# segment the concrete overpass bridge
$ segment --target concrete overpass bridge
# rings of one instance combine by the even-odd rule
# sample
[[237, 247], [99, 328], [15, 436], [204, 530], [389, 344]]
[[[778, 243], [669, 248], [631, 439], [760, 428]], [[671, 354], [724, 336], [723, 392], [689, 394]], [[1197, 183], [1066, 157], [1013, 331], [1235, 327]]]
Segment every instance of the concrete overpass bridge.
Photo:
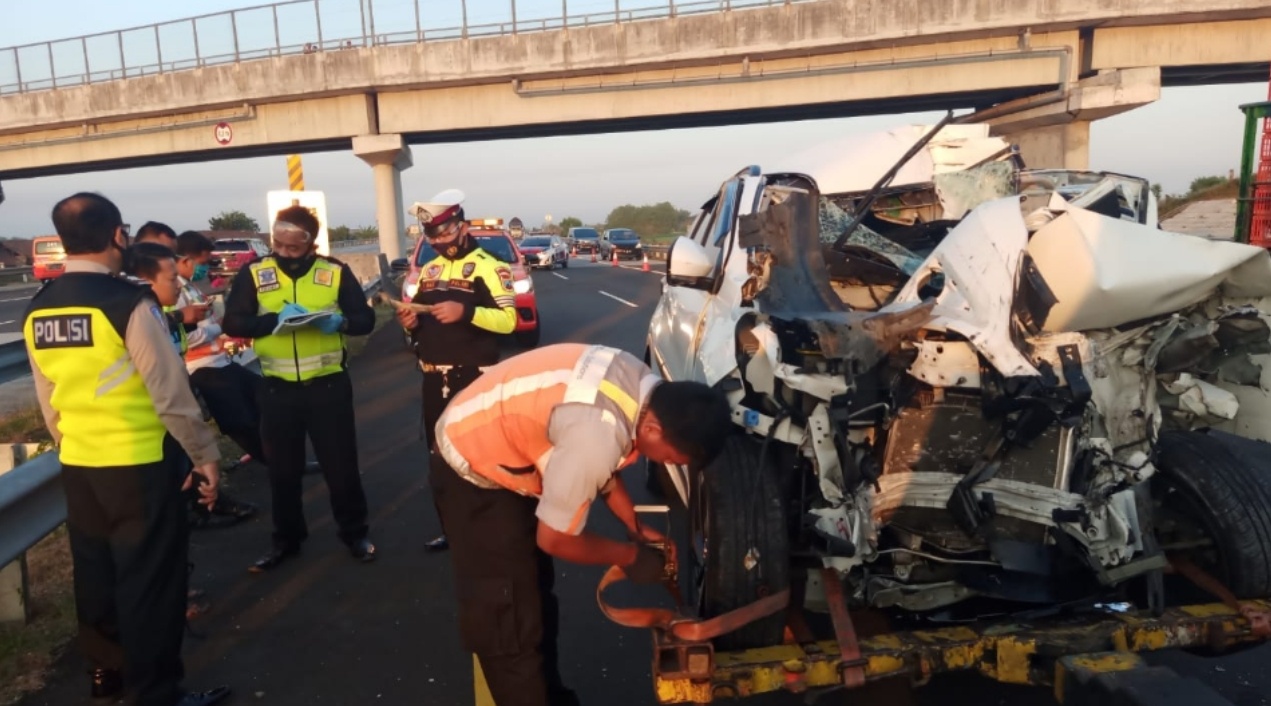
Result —
[[[399, 171], [411, 166], [408, 144], [717, 125], [935, 109], [974, 109], [967, 120], [990, 122], [995, 132], [1014, 140], [1031, 166], [1086, 166], [1089, 122], [1157, 100], [1161, 86], [1265, 79], [1271, 59], [1271, 6], [1263, 0], [718, 0], [613, 12], [602, 15], [512, 20], [497, 27], [469, 25], [431, 34], [416, 22], [415, 32], [377, 33], [365, 16], [351, 39], [323, 33], [319, 0], [296, 1], [226, 14], [235, 50], [207, 56], [199, 50], [199, 18], [190, 20], [195, 56], [175, 59], [160, 26], [153, 27], [154, 61], [137, 63], [125, 53], [123, 32], [0, 51], [0, 179], [298, 152], [351, 149], [374, 168], [383, 251], [394, 257], [400, 252], [402, 202]], [[255, 50], [243, 48], [241, 14], [272, 13], [275, 41]], [[313, 9], [317, 35], [288, 44], [280, 35], [278, 13]], [[103, 65], [98, 46], [118, 34], [119, 56]], [[83, 60], [66, 70], [57, 58], [78, 44]], [[30, 57], [39, 55], [45, 48], [47, 71], [32, 73]], [[15, 70], [3, 73], [7, 55]]]

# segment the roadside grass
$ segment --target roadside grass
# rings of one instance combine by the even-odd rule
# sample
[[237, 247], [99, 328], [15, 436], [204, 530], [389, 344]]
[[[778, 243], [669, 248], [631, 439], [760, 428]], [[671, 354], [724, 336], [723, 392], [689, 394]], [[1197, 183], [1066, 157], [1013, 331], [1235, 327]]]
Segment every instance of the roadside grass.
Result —
[[364, 351], [374, 333], [387, 324], [394, 320], [394, 308], [388, 304], [377, 303], [374, 307], [376, 318], [375, 326], [372, 334], [366, 336], [346, 337], [346, 346], [350, 358], [355, 357]]
[[38, 407], [33, 407], [9, 414], [0, 417], [0, 443], [8, 444], [25, 443], [38, 443], [44, 445], [52, 445], [52, 439], [44, 423], [43, 417]]
[[[68, 647], [76, 631], [72, 565], [66, 528], [64, 524], [27, 552], [31, 621], [25, 625], [0, 626], [0, 706], [10, 706], [43, 688], [53, 666]], [[39, 443], [45, 448], [53, 443], [39, 410], [35, 407], [0, 417], [0, 443]], [[218, 436], [218, 447], [227, 466], [245, 452], [227, 436]], [[376, 330], [393, 321], [393, 308], [388, 305], [376, 305]], [[351, 358], [365, 350], [369, 337], [350, 337], [347, 344]], [[232, 477], [222, 476], [226, 487], [232, 486]]]
[[23, 696], [41, 690], [53, 666], [63, 653], [76, 632], [76, 621], [69, 542], [66, 530], [63, 525], [27, 552], [29, 606], [31, 618], [28, 624], [0, 626], [0, 705], [7, 706], [17, 703]]

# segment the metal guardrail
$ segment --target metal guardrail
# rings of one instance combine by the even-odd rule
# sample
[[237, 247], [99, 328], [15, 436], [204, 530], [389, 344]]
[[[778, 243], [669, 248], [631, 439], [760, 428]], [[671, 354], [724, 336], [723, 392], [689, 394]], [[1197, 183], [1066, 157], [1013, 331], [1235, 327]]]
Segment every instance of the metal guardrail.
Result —
[[336, 241], [330, 243], [330, 250], [343, 250], [379, 243], [378, 238], [369, 238], [365, 239], [355, 239]]
[[[6, 473], [0, 474], [0, 567], [7, 566], [64, 522], [66, 518], [66, 504], [60, 481], [61, 466], [56, 452], [48, 452], [24, 463]], [[369, 301], [382, 290], [381, 276], [377, 276], [362, 287]], [[21, 351], [22, 361], [26, 361], [25, 344], [18, 340], [17, 345]], [[13, 344], [0, 345], [0, 353], [11, 349]]]
[[61, 466], [56, 453], [50, 452], [41, 455], [0, 476], [0, 567], [8, 565], [64, 522], [66, 518], [66, 503], [60, 480]]
[[35, 281], [32, 267], [13, 267], [9, 268], [0, 268], [0, 283], [7, 282], [12, 282], [16, 280], [20, 280], [24, 283]]
[[19, 339], [0, 345], [0, 383], [28, 375], [30, 371], [28, 356], [24, 340]]
[[669, 246], [661, 245], [643, 244], [642, 249], [648, 256], [650, 260], [666, 260], [669, 249]]
[[623, 7], [624, 0], [613, 0], [613, 10], [570, 15], [569, 0], [561, 0], [561, 13], [529, 19], [519, 14], [518, 0], [481, 3], [470, 18], [469, 6], [474, 0], [452, 0], [446, 8], [437, 0], [415, 0], [382, 6], [377, 18], [376, 0], [289, 0], [282, 2], [46, 42], [0, 48], [0, 95], [40, 91], [290, 55], [432, 41], [448, 41], [642, 21], [804, 2], [813, 0], [648, 0], [644, 7]]

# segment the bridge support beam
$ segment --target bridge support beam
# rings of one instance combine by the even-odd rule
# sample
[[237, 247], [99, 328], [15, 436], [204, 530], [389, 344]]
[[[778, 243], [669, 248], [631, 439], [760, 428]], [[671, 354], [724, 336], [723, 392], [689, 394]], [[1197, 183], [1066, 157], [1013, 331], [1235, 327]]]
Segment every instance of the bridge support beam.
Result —
[[377, 222], [381, 252], [391, 261], [403, 256], [404, 229], [402, 224], [405, 211], [401, 183], [401, 172], [413, 165], [410, 151], [399, 134], [378, 134], [353, 137], [353, 152], [372, 167], [375, 185]]
[[1089, 170], [1089, 142], [1090, 122], [1082, 120], [1054, 126], [1043, 127], [1005, 135], [1010, 142], [1017, 146], [1026, 166], [1030, 168], [1052, 168], [1078, 170]]
[[1026, 165], [1031, 168], [1089, 169], [1089, 132], [1090, 122], [1122, 113], [1159, 100], [1161, 87], [1159, 66], [1108, 71], [1078, 81], [1060, 90], [1000, 104], [965, 117], [962, 122], [989, 123], [992, 134], [1001, 136], [1018, 146]]

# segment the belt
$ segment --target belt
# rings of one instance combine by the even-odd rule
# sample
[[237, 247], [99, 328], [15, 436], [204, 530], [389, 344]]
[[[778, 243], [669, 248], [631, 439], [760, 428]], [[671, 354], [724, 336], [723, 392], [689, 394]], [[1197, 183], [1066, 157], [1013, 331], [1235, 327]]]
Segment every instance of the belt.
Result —
[[420, 360], [419, 365], [420, 370], [425, 373], [439, 373], [444, 374], [449, 372], [454, 369], [470, 369], [474, 368], [483, 373], [488, 370], [490, 366], [476, 366], [457, 364], [448, 364], [442, 365], [427, 363]]

